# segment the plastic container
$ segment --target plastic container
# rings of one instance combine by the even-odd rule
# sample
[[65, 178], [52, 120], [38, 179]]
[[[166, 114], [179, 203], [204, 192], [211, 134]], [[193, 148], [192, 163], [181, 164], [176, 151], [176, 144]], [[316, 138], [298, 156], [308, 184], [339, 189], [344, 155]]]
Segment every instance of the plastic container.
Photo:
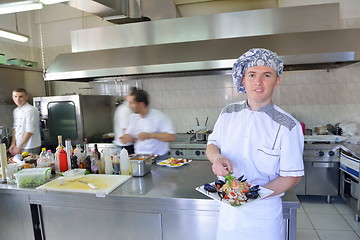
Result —
[[0, 64], [5, 64], [6, 62], [5, 54], [0, 53]]
[[77, 179], [82, 178], [85, 174], [86, 169], [71, 169], [73, 170], [69, 170], [63, 173], [64, 179], [68, 181], [73, 181]]
[[51, 176], [51, 168], [31, 168], [29, 169], [24, 169], [14, 174], [15, 176], [18, 187], [37, 187], [49, 181]]

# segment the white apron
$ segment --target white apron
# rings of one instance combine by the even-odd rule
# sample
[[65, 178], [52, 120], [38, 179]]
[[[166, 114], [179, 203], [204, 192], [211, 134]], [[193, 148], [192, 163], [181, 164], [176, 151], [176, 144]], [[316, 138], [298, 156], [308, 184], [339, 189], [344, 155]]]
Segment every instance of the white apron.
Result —
[[225, 204], [221, 204], [216, 240], [227, 240], [231, 239], [238, 240], [258, 239], [275, 240], [285, 240], [284, 228], [284, 224], [282, 210], [282, 200], [278, 195], [264, 200], [259, 200], [248, 205], [235, 208]]

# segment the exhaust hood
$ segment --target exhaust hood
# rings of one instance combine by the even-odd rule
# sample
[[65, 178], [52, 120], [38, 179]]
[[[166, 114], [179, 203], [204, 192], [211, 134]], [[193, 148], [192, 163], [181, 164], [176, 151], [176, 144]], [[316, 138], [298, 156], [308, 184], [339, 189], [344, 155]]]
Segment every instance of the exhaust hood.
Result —
[[340, 29], [339, 4], [322, 4], [306, 6], [269, 9], [224, 13], [191, 17], [177, 18], [119, 25], [101, 28], [87, 29], [72, 32], [72, 53], [60, 54], [49, 67], [45, 75], [45, 80], [83, 80], [87, 81], [101, 77], [146, 75], [150, 74], [188, 72], [229, 70], [239, 55], [251, 48], [262, 47], [270, 49], [278, 53], [284, 61], [286, 70], [308, 69], [336, 67], [355, 62], [360, 61], [360, 29]]

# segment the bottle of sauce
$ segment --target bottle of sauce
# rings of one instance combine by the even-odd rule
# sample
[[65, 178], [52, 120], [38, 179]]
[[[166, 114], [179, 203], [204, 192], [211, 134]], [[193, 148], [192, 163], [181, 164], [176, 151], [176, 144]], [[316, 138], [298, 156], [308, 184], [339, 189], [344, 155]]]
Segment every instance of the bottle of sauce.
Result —
[[129, 159], [127, 150], [124, 148], [123, 148], [120, 153], [120, 167], [121, 175], [128, 175], [130, 174], [129, 167]]
[[113, 163], [114, 167], [113, 166], [114, 170], [114, 174], [115, 174], [119, 175], [120, 173], [120, 160], [118, 155], [116, 154], [118, 153], [114, 153], [114, 165]]
[[58, 149], [60, 149], [58, 157], [59, 159], [59, 168], [60, 172], [62, 172], [67, 171], [69, 167], [68, 166], [68, 159], [66, 151], [61, 147]]
[[105, 163], [105, 174], [113, 174], [114, 171], [111, 158], [110, 153], [110, 152], [109, 148], [105, 147], [103, 151], [103, 160]]

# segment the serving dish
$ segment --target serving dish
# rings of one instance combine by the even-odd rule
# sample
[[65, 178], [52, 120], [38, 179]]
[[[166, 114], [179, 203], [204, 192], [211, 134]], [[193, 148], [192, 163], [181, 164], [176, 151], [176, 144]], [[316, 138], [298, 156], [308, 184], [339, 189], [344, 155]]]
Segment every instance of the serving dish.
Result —
[[[201, 186], [194, 188], [201, 193], [217, 201], [228, 205], [234, 207], [246, 206], [247, 205], [260, 200], [272, 194], [273, 192], [272, 190], [256, 185], [252, 185], [247, 183], [249, 187], [247, 188], [257, 188], [258, 190], [256, 191], [258, 196], [254, 199], [248, 198], [245, 200], [241, 201], [241, 203], [234, 204], [234, 199], [221, 197], [219, 196], [223, 196], [217, 192], [210, 192], [208, 191], [203, 187], [208, 184], [205, 184]], [[211, 182], [213, 183], [209, 183], [209, 185], [214, 186], [216, 185], [216, 182]]]

